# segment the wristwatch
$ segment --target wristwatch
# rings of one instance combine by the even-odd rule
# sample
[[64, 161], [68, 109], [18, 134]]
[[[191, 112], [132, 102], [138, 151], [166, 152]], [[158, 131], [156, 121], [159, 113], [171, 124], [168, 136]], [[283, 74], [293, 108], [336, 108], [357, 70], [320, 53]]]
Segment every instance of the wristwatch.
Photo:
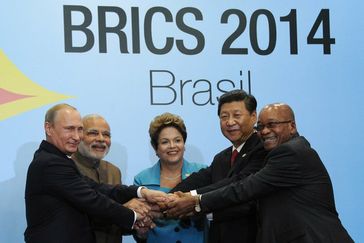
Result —
[[194, 209], [196, 213], [200, 213], [201, 211], [200, 203], [201, 199], [201, 195], [199, 194], [195, 196], [194, 196], [196, 201], [195, 202], [195, 207]]

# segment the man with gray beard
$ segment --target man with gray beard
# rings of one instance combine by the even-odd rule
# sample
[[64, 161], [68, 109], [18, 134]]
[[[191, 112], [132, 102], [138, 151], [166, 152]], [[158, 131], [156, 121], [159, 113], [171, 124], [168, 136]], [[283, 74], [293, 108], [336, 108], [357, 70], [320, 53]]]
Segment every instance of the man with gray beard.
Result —
[[111, 144], [111, 134], [109, 125], [104, 118], [96, 114], [84, 116], [82, 120], [84, 128], [84, 136], [78, 147], [78, 151], [72, 156], [81, 173], [99, 183], [103, 183], [115, 185], [116, 184], [121, 184], [121, 173], [118, 167], [107, 161], [103, 160], [109, 151]]
[[[103, 160], [103, 159], [107, 154], [111, 145], [111, 134], [109, 125], [104, 118], [99, 115], [94, 114], [85, 116], [82, 120], [84, 128], [84, 136], [78, 147], [78, 151], [72, 155], [72, 157], [81, 173], [98, 183], [102, 183], [114, 185], [121, 184], [121, 173], [118, 167], [107, 161]], [[115, 225], [110, 225], [101, 221], [100, 219], [92, 219], [93, 232], [95, 233], [96, 243], [120, 243], [122, 238], [122, 231]], [[138, 199], [133, 199], [127, 203], [131, 204]], [[123, 205], [127, 207], [129, 205]]]

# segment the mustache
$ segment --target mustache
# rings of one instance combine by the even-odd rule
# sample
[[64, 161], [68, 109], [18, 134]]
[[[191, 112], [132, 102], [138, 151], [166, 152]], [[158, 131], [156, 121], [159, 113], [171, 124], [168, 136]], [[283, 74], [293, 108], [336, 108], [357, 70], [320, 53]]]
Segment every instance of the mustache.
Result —
[[92, 142], [90, 145], [90, 147], [96, 147], [107, 148], [108, 150], [109, 147], [107, 143], [105, 142]]

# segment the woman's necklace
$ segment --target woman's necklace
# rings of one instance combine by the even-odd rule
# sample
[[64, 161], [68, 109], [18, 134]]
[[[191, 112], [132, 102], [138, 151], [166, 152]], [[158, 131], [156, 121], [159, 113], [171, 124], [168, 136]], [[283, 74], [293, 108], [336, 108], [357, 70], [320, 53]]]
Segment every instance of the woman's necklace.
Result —
[[182, 173], [178, 174], [177, 176], [173, 177], [164, 176], [161, 174], [160, 176], [165, 179], [168, 180], [175, 180], [180, 178], [181, 174]]

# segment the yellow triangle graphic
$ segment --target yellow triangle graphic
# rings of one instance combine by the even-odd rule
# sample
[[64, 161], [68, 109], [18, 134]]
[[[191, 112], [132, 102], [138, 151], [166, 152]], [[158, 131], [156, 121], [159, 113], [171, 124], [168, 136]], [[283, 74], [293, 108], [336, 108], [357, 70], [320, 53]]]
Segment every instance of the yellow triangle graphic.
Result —
[[25, 98], [11, 100], [5, 103], [0, 103], [0, 121], [21, 113], [38, 108], [45, 105], [65, 99], [72, 98], [72, 97], [56, 93], [48, 90], [35, 83], [25, 76], [6, 56], [0, 48], [0, 90], [3, 90], [2, 94], [9, 94], [13, 93], [18, 94]]

